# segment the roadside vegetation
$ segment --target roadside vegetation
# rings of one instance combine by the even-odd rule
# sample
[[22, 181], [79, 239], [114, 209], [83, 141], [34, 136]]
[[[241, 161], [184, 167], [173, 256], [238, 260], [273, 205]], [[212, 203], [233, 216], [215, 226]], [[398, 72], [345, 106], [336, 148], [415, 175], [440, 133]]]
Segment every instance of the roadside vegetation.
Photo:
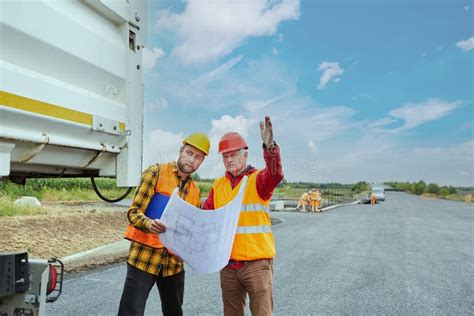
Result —
[[[352, 197], [353, 195], [361, 192], [359, 186], [355, 189], [353, 184], [327, 183], [301, 182], [288, 182], [285, 178], [274, 191], [273, 197], [277, 199], [299, 199], [302, 194], [314, 188], [319, 190], [328, 197], [331, 198], [337, 196]], [[213, 179], [203, 179], [196, 175], [194, 177], [200, 188], [202, 196], [207, 196], [213, 183]]]
[[[36, 207], [15, 205], [14, 201], [23, 196], [32, 196], [38, 198], [41, 202], [68, 201], [101, 201], [92, 188], [89, 178], [71, 178], [69, 179], [29, 179], [24, 186], [5, 181], [0, 181], [0, 216], [29, 215], [44, 214], [45, 210], [41, 207]], [[315, 188], [321, 191], [323, 198], [332, 203], [343, 203], [352, 200], [358, 195], [370, 192], [371, 186], [368, 182], [362, 181], [352, 184], [301, 182], [288, 182], [285, 178], [276, 189], [274, 193], [274, 199], [284, 199], [295, 200], [299, 198], [301, 194]], [[472, 200], [474, 188], [443, 186], [431, 183], [427, 184], [422, 181], [417, 182], [388, 182], [384, 183], [395, 189], [427, 197], [464, 201]], [[121, 196], [127, 188], [118, 188], [114, 179], [95, 179], [99, 189], [104, 196], [111, 198]], [[202, 179], [197, 174], [193, 176], [200, 188], [203, 197], [207, 196], [213, 183], [213, 179]], [[126, 197], [133, 198], [133, 191]]]
[[431, 183], [427, 184], [423, 181], [419, 181], [417, 182], [386, 182], [386, 184], [397, 190], [400, 190], [406, 192], [431, 198], [447, 199], [451, 200], [464, 201], [468, 202], [472, 201], [472, 196], [474, 192], [474, 187], [464, 187], [442, 186], [437, 185], [439, 184]]
[[[47, 201], [100, 201], [100, 199], [93, 190], [90, 179], [86, 178], [70, 178], [66, 179], [29, 179], [24, 186], [12, 183], [8, 181], [0, 181], [0, 216], [27, 215], [44, 214], [45, 212], [42, 207], [36, 207], [15, 205], [14, 201], [23, 196], [30, 196], [35, 197], [42, 202]], [[127, 188], [118, 188], [115, 183], [115, 179], [96, 179], [97, 186], [102, 194], [107, 197], [114, 198], [123, 195]], [[128, 197], [133, 196], [131, 192]]]
[[28, 206], [14, 205], [14, 201], [5, 196], [0, 196], [0, 217], [5, 216], [29, 215], [38, 215], [45, 214], [46, 212], [43, 208], [37, 207]]

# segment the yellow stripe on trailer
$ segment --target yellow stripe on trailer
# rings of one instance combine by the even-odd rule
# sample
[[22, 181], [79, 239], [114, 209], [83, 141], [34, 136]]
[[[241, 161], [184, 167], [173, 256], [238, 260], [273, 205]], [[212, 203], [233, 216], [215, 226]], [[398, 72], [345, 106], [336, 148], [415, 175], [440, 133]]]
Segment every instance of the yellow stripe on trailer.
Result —
[[[93, 120], [93, 115], [75, 110], [52, 104], [36, 100], [13, 94], [4, 91], [0, 91], [0, 105], [2, 105], [21, 110], [57, 118], [78, 123], [92, 126]], [[126, 126], [124, 122], [119, 122], [119, 126], [120, 130], [124, 131]]]

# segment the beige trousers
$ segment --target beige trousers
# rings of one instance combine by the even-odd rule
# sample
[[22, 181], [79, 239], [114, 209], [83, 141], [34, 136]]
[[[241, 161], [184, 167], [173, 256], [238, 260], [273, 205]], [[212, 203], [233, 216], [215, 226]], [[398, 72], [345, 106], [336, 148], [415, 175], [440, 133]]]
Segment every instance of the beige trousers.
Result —
[[250, 300], [250, 309], [253, 316], [263, 316], [272, 315], [273, 307], [272, 285], [273, 263], [273, 259], [260, 259], [262, 260], [248, 261], [244, 263], [246, 264], [238, 269], [233, 269], [226, 267], [220, 271], [221, 286], [224, 309], [224, 315], [229, 316], [243, 316], [246, 296], [248, 292]]

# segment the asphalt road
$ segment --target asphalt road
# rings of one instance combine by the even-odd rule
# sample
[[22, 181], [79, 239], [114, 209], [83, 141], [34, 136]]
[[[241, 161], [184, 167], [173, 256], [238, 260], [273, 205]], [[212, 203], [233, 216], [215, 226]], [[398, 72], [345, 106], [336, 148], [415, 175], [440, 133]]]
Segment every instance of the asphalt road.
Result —
[[[430, 200], [402, 193], [388, 192], [386, 201], [374, 206], [368, 205], [355, 205], [342, 207], [317, 215], [305, 213], [273, 213], [272, 216], [282, 219], [284, 223], [274, 226], [273, 230], [277, 243], [277, 254], [274, 267], [274, 315], [314, 315], [318, 314], [353, 315], [474, 315], [473, 257], [474, 221], [474, 207], [461, 202]], [[48, 315], [116, 315], [124, 280], [126, 268], [125, 264], [121, 264], [71, 276], [65, 281], [63, 296], [56, 302], [48, 305]], [[222, 311], [218, 274], [201, 276], [187, 268], [184, 310], [186, 315], [221, 315]], [[146, 315], [161, 314], [157, 291], [153, 288], [148, 301]]]

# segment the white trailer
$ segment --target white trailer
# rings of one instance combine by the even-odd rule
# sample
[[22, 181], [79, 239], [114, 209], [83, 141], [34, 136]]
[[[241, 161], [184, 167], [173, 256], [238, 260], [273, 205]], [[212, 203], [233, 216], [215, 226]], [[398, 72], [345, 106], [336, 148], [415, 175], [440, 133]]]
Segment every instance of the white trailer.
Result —
[[0, 0], [0, 176], [19, 183], [30, 177], [116, 177], [118, 186], [135, 186], [139, 184], [142, 165], [143, 90], [141, 58], [146, 39], [146, 0], [64, 0], [44, 1]]

